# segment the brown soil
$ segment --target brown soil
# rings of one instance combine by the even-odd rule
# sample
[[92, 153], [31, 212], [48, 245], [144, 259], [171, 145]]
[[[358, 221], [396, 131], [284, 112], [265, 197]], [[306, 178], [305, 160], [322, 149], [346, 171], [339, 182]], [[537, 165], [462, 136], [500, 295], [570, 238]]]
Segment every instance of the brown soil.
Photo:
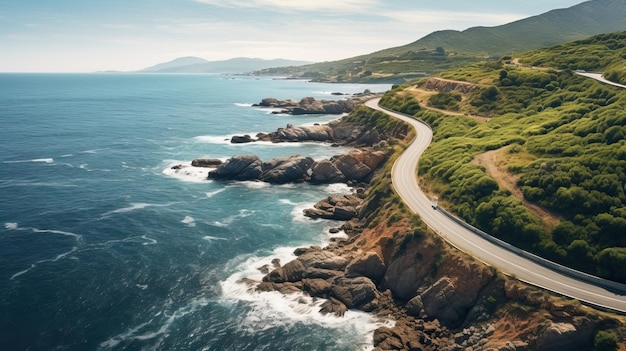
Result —
[[[429, 97], [438, 93], [438, 91], [422, 89], [416, 86], [404, 90], [407, 92], [417, 100], [422, 108], [429, 110], [436, 111], [447, 115], [460, 116], [464, 116], [471, 119], [475, 120], [479, 122], [485, 122], [490, 120], [490, 118], [481, 116], [467, 114], [462, 112], [446, 110], [439, 109], [432, 107], [428, 106], [428, 101]], [[467, 100], [467, 97], [463, 96], [463, 100]]]
[[488, 175], [496, 180], [500, 187], [509, 191], [515, 197], [521, 200], [526, 207], [535, 215], [541, 219], [547, 228], [552, 229], [560, 222], [561, 218], [555, 214], [537, 205], [530, 202], [525, 199], [521, 190], [517, 185], [520, 176], [509, 172], [506, 167], [510, 163], [508, 152], [511, 147], [505, 147], [499, 149], [486, 152], [482, 154], [476, 155], [472, 163], [484, 167]]

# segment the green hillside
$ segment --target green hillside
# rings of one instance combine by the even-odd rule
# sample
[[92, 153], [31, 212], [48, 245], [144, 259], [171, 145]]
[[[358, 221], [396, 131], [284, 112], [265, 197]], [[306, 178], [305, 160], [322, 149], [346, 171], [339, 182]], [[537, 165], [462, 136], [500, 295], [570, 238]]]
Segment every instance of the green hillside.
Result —
[[[583, 52], [601, 58], [592, 68], [602, 70], [611, 67], [623, 77], [626, 31], [580, 41], [520, 55], [519, 61], [545, 65], [541, 67], [517, 65], [515, 59], [478, 63], [439, 74], [450, 86], [452, 79], [475, 83], [475, 89], [463, 94], [455, 92], [439, 92], [426, 99], [420, 89], [427, 80], [404, 85], [387, 94], [383, 102], [391, 108], [403, 110], [427, 121], [434, 129], [434, 141], [420, 162], [420, 174], [433, 192], [439, 194], [440, 202], [471, 223], [517, 246], [581, 270], [626, 283], [626, 137], [626, 91], [579, 75], [569, 69], [558, 69], [564, 62], [576, 69], [575, 62], [585, 63]], [[449, 105], [462, 115], [450, 115], [426, 109], [429, 104], [445, 108]], [[488, 166], [479, 161], [498, 159], [493, 164], [502, 174], [488, 173]], [[467, 117], [475, 114], [490, 116], [488, 120]], [[418, 98], [427, 102], [416, 108]]]
[[434, 32], [410, 44], [338, 61], [320, 63], [294, 68], [277, 68], [260, 71], [259, 74], [292, 75], [319, 81], [342, 82], [403, 82], [482, 60], [489, 56], [495, 60], [504, 55], [517, 53], [583, 38], [598, 34], [626, 30], [626, 0], [591, 0], [566, 9], [555, 10], [539, 15], [496, 27], [476, 27], [461, 31], [450, 30]]

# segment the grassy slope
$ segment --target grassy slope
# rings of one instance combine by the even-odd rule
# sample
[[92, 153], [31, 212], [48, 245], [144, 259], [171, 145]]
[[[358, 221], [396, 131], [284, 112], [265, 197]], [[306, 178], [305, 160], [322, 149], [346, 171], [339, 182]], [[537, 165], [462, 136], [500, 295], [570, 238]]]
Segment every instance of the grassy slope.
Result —
[[[444, 73], [445, 78], [480, 82], [482, 87], [465, 97], [468, 103], [461, 107], [470, 113], [480, 113], [496, 117], [484, 124], [464, 117], [444, 115], [433, 111], [416, 110], [409, 94], [396, 91], [398, 98], [387, 97], [387, 104], [394, 108], [408, 111], [432, 124], [436, 137], [420, 164], [420, 171], [445, 203], [465, 219], [510, 242], [576, 268], [626, 283], [626, 208], [626, 139], [626, 91], [604, 85], [568, 71], [528, 68], [491, 62], [473, 65]], [[508, 170], [520, 177], [518, 184], [526, 199], [561, 215], [563, 220], [551, 231], [517, 199], [499, 188], [496, 181], [487, 175], [482, 167], [471, 163], [475, 155], [509, 146], [510, 160]], [[522, 55], [522, 61], [542, 56], [544, 64], [551, 65], [564, 58], [564, 52], [584, 52], [587, 44], [591, 55], [615, 58], [596, 66], [600, 70], [612, 67], [624, 60], [612, 48], [617, 44], [626, 46], [626, 35], [605, 35], [548, 50]]]
[[[482, 60], [487, 56], [494, 57], [520, 52], [582, 38], [597, 34], [626, 30], [626, 0], [593, 0], [566, 9], [554, 10], [543, 14], [496, 27], [474, 27], [461, 32], [449, 30], [435, 32], [410, 44], [338, 61], [320, 63], [301, 67], [281, 68], [265, 70], [263, 74], [286, 75], [299, 75], [316, 80], [329, 81], [375, 82], [380, 81], [402, 82]], [[446, 55], [436, 54], [437, 47], [445, 49]]]

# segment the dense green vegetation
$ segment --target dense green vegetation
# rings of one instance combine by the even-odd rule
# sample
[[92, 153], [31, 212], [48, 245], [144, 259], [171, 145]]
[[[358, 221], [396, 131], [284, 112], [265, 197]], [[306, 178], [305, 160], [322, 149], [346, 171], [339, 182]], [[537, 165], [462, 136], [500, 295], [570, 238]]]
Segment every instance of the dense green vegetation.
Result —
[[619, 33], [604, 34], [571, 43], [556, 46], [547, 51], [538, 50], [526, 55], [521, 62], [535, 66], [553, 67], [560, 69], [582, 70], [589, 71], [599, 71], [604, 72], [606, 79], [622, 84], [626, 84], [626, 32], [617, 32]]
[[[433, 126], [435, 140], [420, 162], [420, 174], [450, 209], [471, 223], [517, 246], [578, 269], [626, 283], [626, 90], [615, 88], [581, 76], [570, 70], [537, 69], [507, 64], [507, 60], [476, 64], [442, 74], [447, 78], [480, 83], [480, 88], [467, 95], [467, 104], [459, 106], [462, 111], [495, 117], [488, 122], [480, 123], [466, 117], [445, 115], [437, 112], [413, 108], [412, 97], [402, 91], [403, 85], [389, 93], [382, 102], [386, 106], [421, 118]], [[476, 155], [503, 148], [509, 160], [508, 170], [519, 177], [518, 185], [525, 199], [556, 214], [560, 220], [557, 226], [548, 226], [518, 199], [498, 187], [497, 181], [488, 176], [482, 167], [471, 163]], [[570, 44], [578, 52], [586, 52], [588, 46], [597, 48], [591, 51], [600, 58], [613, 54], [616, 46], [626, 44], [626, 35], [617, 33]], [[523, 63], [538, 57], [552, 57], [567, 60], [563, 45], [555, 48], [560, 54], [552, 54], [550, 50], [534, 52], [522, 57]], [[602, 67], [614, 67], [615, 61], [607, 60]]]
[[504, 55], [521, 52], [583, 38], [598, 34], [626, 30], [626, 3], [622, 0], [596, 0], [584, 2], [570, 8], [556, 10], [496, 27], [474, 27], [463, 31], [445, 30], [434, 32], [410, 44], [338, 61], [318, 63], [299, 67], [287, 67], [264, 70], [256, 73], [263, 74], [297, 76], [317, 81], [340, 82], [388, 82], [401, 83], [479, 61], [483, 61], [487, 57], [496, 60]]
[[453, 111], [459, 111], [459, 104], [462, 100], [462, 96], [459, 94], [447, 92], [442, 92], [431, 96], [428, 101], [428, 105], [435, 108]]

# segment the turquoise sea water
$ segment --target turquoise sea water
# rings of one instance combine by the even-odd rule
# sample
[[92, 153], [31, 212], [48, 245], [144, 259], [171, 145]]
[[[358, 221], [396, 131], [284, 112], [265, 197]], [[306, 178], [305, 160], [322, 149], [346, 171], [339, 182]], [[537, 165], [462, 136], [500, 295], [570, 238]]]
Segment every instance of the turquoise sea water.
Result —
[[297, 296], [251, 292], [239, 280], [244, 277], [260, 279], [258, 268], [277, 256], [285, 263], [296, 246], [325, 243], [331, 238], [327, 230], [338, 223], [304, 219], [302, 210], [331, 193], [349, 192], [344, 185], [319, 186], [299, 185], [272, 186], [248, 182], [223, 183], [204, 180], [207, 171], [187, 168], [175, 174], [170, 168], [198, 157], [226, 158], [238, 154], [256, 154], [263, 158], [301, 154], [324, 159], [342, 151], [320, 144], [255, 144], [233, 145], [224, 140], [234, 134], [268, 132], [288, 124], [324, 123], [334, 116], [282, 116], [251, 106], [265, 97], [298, 99], [305, 96], [332, 99], [331, 92], [385, 91], [389, 85], [327, 85], [290, 80], [202, 75], [64, 74], [0, 74], [0, 339], [0, 350], [355, 350], [371, 348], [371, 333], [377, 324], [367, 314], [352, 312], [341, 318], [319, 315], [317, 303]]

